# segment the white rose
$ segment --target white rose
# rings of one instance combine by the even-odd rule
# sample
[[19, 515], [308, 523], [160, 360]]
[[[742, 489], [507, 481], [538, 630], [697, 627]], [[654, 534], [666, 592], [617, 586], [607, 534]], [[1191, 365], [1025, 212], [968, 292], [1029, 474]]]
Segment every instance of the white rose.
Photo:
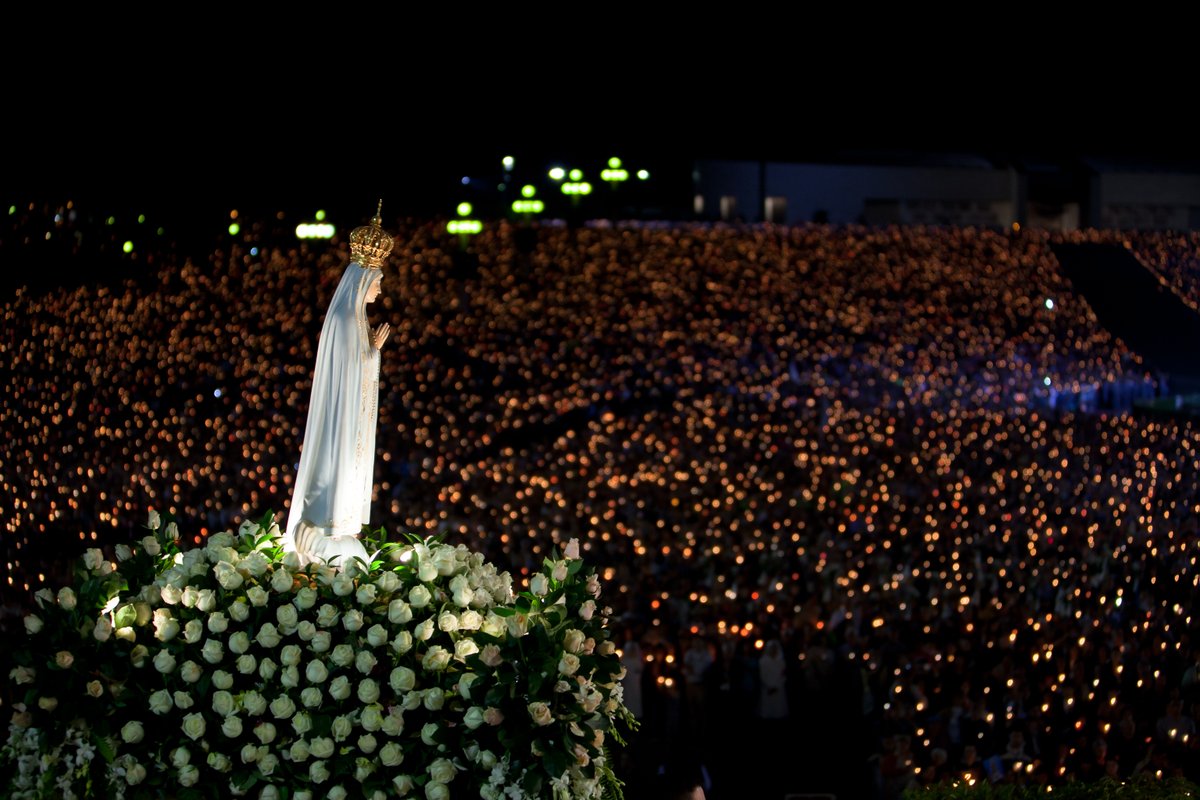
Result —
[[214, 687], [221, 690], [227, 690], [233, 687], [233, 676], [228, 672], [224, 670], [217, 670], [213, 672], [212, 681]]
[[156, 537], [148, 535], [141, 539], [141, 543], [144, 550], [149, 556], [156, 557], [161, 553], [161, 546]]
[[530, 717], [536, 726], [545, 726], [553, 723], [553, 718], [550, 710], [547, 704], [543, 702], [535, 702], [528, 705], [527, 709]]
[[490, 667], [495, 667], [503, 663], [503, 658], [500, 648], [494, 644], [489, 644], [484, 646], [480, 652], [480, 660], [486, 665]]
[[365, 754], [369, 755], [374, 752], [377, 746], [377, 740], [372, 734], [365, 734], [360, 736], [357, 742], [359, 750]]
[[578, 654], [582, 651], [585, 638], [585, 634], [577, 629], [568, 629], [564, 635], [563, 644], [564, 650], [568, 653]]
[[277, 735], [276, 726], [272, 723], [264, 721], [255, 726], [253, 732], [256, 738], [264, 745], [269, 744], [275, 740]]
[[172, 711], [172, 701], [170, 692], [164, 688], [151, 694], [148, 699], [150, 710], [157, 715], [162, 715]]
[[327, 631], [318, 631], [312, 638], [310, 645], [311, 649], [316, 652], [324, 652], [329, 650], [332, 642], [332, 635]]
[[412, 612], [411, 607], [403, 599], [394, 599], [389, 603], [388, 612], [388, 618], [390, 623], [397, 624], [402, 624], [412, 620]]
[[296, 734], [302, 736], [312, 730], [313, 724], [311, 716], [306, 712], [299, 712], [292, 718], [291, 723], [292, 727]]
[[339, 742], [343, 741], [349, 737], [353, 730], [353, 724], [351, 720], [348, 716], [342, 715], [335, 718], [331, 726], [331, 735], [335, 741]]
[[412, 634], [408, 631], [400, 631], [392, 641], [391, 646], [395, 653], [403, 655], [408, 652], [413, 646], [413, 639]]
[[301, 693], [300, 699], [302, 704], [308, 708], [314, 708], [322, 704], [323, 698], [323, 694], [319, 688], [313, 687], [307, 687]]
[[597, 576], [593, 574], [589, 576], [586, 582], [586, 591], [594, 597], [599, 597], [601, 590], [600, 582]]
[[397, 693], [414, 689], [416, 674], [411, 668], [401, 666], [393, 669], [390, 674], [389, 679], [389, 684], [392, 688]]
[[274, 649], [280, 644], [282, 637], [273, 623], [264, 622], [255, 637], [255, 641], [264, 648], [269, 649]]
[[265, 681], [270, 681], [275, 674], [277, 669], [276, 663], [269, 658], [264, 658], [259, 662], [258, 671], [261, 678]]
[[484, 712], [483, 717], [485, 722], [492, 726], [497, 726], [503, 722], [504, 716], [500, 709], [493, 707], [488, 707]]
[[155, 530], [160, 527], [161, 523], [160, 515], [155, 510], [151, 509], [148, 513], [147, 529]]
[[180, 633], [180, 626], [178, 621], [173, 618], [170, 609], [155, 609], [153, 616], [153, 623], [155, 627], [155, 637], [159, 640], [165, 642], [172, 640]]
[[582, 604], [578, 613], [581, 618], [586, 621], [590, 621], [594, 615], [596, 609], [596, 605], [594, 600], [589, 599]]
[[541, 573], [537, 573], [531, 579], [529, 584], [531, 592], [535, 595], [541, 597], [546, 595], [549, 590], [549, 583], [547, 577]]
[[192, 608], [195, 607], [198, 599], [198, 590], [194, 587], [189, 585], [183, 588], [180, 601], [182, 605], [188, 608]]
[[[238, 631], [231, 635], [229, 639], [228, 646], [231, 652], [239, 655], [246, 652], [250, 646], [250, 639], [248, 634], [244, 631]], [[215, 662], [210, 659], [210, 664]], [[210, 644], [206, 642], [206, 647]], [[219, 660], [220, 656], [216, 658]]]
[[251, 764], [257, 761], [259, 754], [258, 748], [253, 743], [246, 743], [241, 750], [241, 760], [243, 764]]
[[339, 597], [343, 597], [347, 596], [353, 592], [355, 588], [353, 579], [344, 574], [339, 574], [332, 580], [331, 588], [334, 594]]
[[519, 638], [527, 635], [529, 628], [529, 620], [528, 615], [517, 613], [507, 619], [507, 627], [509, 635], [515, 638]]
[[458, 619], [456, 615], [447, 609], [438, 616], [438, 628], [443, 631], [448, 632], [453, 632], [458, 630]]
[[[274, 754], [270, 752], [263, 754], [260, 752], [258, 763], [258, 770], [263, 776], [271, 776], [279, 763], [279, 758]], [[306, 795], [309, 800], [311, 800], [311, 794], [305, 792], [297, 791], [291, 796], [296, 800], [301, 800], [302, 795]], [[260, 795], [260, 800], [278, 800], [278, 797], [272, 798], [265, 797], [266, 788], [264, 791], [264, 795]], [[259, 749], [265, 749], [265, 745]]]
[[431, 711], [439, 711], [443, 708], [445, 701], [445, 694], [443, 690], [439, 688], [431, 688], [421, 692], [422, 698], [422, 703], [425, 709]]
[[328, 688], [328, 693], [333, 700], [338, 701], [347, 699], [351, 693], [351, 686], [348, 678], [343, 675], [339, 675], [332, 680]]
[[469, 656], [479, 652], [478, 646], [473, 640], [464, 638], [455, 643], [455, 652], [454, 656], [456, 660], [463, 661]]
[[312, 640], [317, 635], [317, 630], [315, 624], [307, 620], [299, 622], [296, 626], [296, 632], [301, 641], [308, 642]]
[[157, 671], [164, 674], [168, 674], [174, 671], [176, 667], [176, 659], [168, 650], [160, 650], [153, 659], [154, 666]]
[[315, 761], [310, 765], [309, 774], [309, 778], [313, 783], [318, 784], [323, 782], [329, 779], [330, 773], [323, 761]]
[[245, 693], [242, 697], [242, 706], [246, 713], [251, 716], [259, 716], [265, 713], [267, 709], [267, 701], [259, 692], [252, 690]]
[[356, 670], [363, 674], [370, 674], [373, 670], [377, 663], [376, 657], [369, 651], [364, 650], [356, 654], [354, 663]]
[[179, 672], [181, 679], [188, 683], [194, 683], [199, 680], [202, 674], [202, 668], [194, 662], [189, 660], [182, 665]]
[[183, 767], [190, 763], [191, 757], [191, 753], [184, 747], [179, 747], [171, 751], [170, 755], [172, 766], [178, 769]]
[[400, 586], [401, 582], [398, 576], [393, 571], [384, 571], [375, 582], [375, 584], [380, 592], [387, 594], [394, 592]]
[[294, 665], [290, 665], [284, 667], [280, 676], [280, 683], [285, 688], [294, 688], [298, 687], [300, 681], [298, 667]]
[[343, 616], [342, 623], [345, 629], [350, 632], [355, 632], [361, 629], [364, 624], [364, 618], [362, 612], [356, 609], [354, 609], [346, 612]]
[[294, 579], [291, 573], [285, 568], [281, 566], [277, 566], [271, 577], [270, 584], [272, 590], [281, 594], [291, 591], [294, 585]]
[[327, 795], [327, 800], [346, 800], [348, 793], [342, 786], [338, 785], [333, 787], [332, 787]]
[[201, 654], [205, 661], [211, 664], [216, 664], [223, 658], [224, 652], [223, 646], [219, 640], [213, 639], [207, 639], [201, 650]]
[[467, 672], [460, 676], [455, 688], [461, 697], [466, 700], [471, 700], [470, 696], [471, 688], [478, 679], [478, 675], [471, 672]]
[[553, 563], [553, 566], [551, 576], [555, 581], [560, 582], [565, 581], [569, 572], [567, 562], [559, 560]]
[[574, 674], [578, 669], [580, 665], [579, 657], [571, 653], [565, 653], [561, 658], [558, 665], [558, 671], [563, 675], [569, 676]]
[[280, 626], [285, 630], [291, 630], [296, 628], [299, 623], [299, 616], [295, 607], [290, 605], [279, 606], [276, 610], [276, 618]]
[[86, 690], [89, 696], [99, 699], [103, 694], [103, 685], [97, 680], [92, 680], [86, 686]]
[[615, 645], [611, 640], [607, 640], [599, 644], [598, 653], [605, 656], [612, 655], [615, 651]]
[[[225, 616], [223, 612], [218, 611], [211, 614], [208, 618], [206, 626], [211, 633], [216, 634], [224, 633], [228, 629], [229, 621]], [[187, 624], [191, 626], [191, 622], [197, 622], [194, 620]]]
[[198, 768], [192, 764], [188, 764], [178, 769], [176, 778], [180, 785], [186, 787], [194, 786], [199, 781], [200, 775]]
[[236, 600], [229, 604], [229, 614], [235, 621], [244, 622], [250, 618], [250, 606], [240, 600]]
[[[258, 800], [280, 800], [279, 789], [273, 785], [269, 784], [262, 788], [258, 797]], [[269, 775], [271, 772], [264, 772], [263, 775]]]
[[307, 760], [310, 755], [310, 751], [306, 741], [302, 739], [298, 739], [292, 743], [289, 752], [292, 762], [302, 762]]
[[281, 648], [280, 655], [280, 663], [286, 666], [290, 666], [299, 664], [301, 659], [301, 650], [298, 645], [290, 644]]
[[438, 727], [437, 723], [431, 722], [423, 725], [420, 736], [423, 743], [431, 747], [437, 745], [436, 736], [438, 732]]
[[318, 609], [317, 618], [317, 624], [322, 627], [326, 628], [331, 627], [337, 623], [339, 619], [337, 608], [329, 604], [324, 604]]
[[57, 599], [59, 606], [65, 610], [70, 611], [76, 608], [77, 602], [77, 598], [73, 590], [68, 587], [61, 588], [57, 595]]
[[206, 730], [206, 723], [202, 714], [198, 713], [193, 713], [185, 716], [182, 723], [182, 729], [185, 735], [193, 740], [197, 740], [205, 734]]
[[254, 673], [257, 667], [257, 662], [256, 657], [248, 653], [240, 656], [235, 663], [237, 671], [242, 674], [248, 675]]
[[252, 586], [247, 592], [247, 598], [252, 606], [257, 607], [262, 607], [266, 605], [269, 599], [269, 595], [267, 591], [260, 586]]
[[185, 710], [192, 707], [194, 705], [194, 701], [190, 693], [180, 690], [176, 690], [173, 695], [173, 699], [175, 707], [181, 710]]
[[58, 702], [55, 697], [42, 697], [38, 699], [38, 707], [43, 710], [50, 712], [54, 711], [57, 708]]
[[414, 710], [422, 706], [422, 702], [423, 692], [414, 690], [405, 694], [401, 701], [403, 710]]
[[113, 631], [113, 626], [107, 616], [102, 616], [97, 619], [93, 629], [93, 636], [97, 641], [104, 642], [108, 640], [111, 636]]
[[417, 571], [419, 580], [423, 582], [431, 582], [437, 577], [438, 573], [437, 567], [431, 560], [422, 560], [418, 565]]
[[484, 724], [484, 710], [478, 706], [472, 706], [464, 713], [464, 724], [468, 729], [473, 730]]
[[462, 612], [458, 618], [458, 622], [460, 630], [472, 631], [477, 630], [482, 626], [483, 617], [475, 610], [469, 609]]
[[347, 644], [338, 644], [329, 655], [329, 660], [335, 663], [339, 667], [349, 667], [354, 661], [354, 648]]
[[420, 641], [427, 641], [434, 635], [436, 624], [435, 618], [430, 617], [417, 625], [413, 631], [413, 636]]
[[215, 691], [212, 697], [212, 708], [215, 713], [222, 717], [227, 717], [235, 712], [236, 708], [236, 702], [233, 696], [229, 691], [223, 690]]
[[222, 725], [222, 731], [225, 736], [229, 738], [235, 738], [241, 735], [243, 731], [243, 724], [240, 718], [236, 716], [229, 716], [224, 721]]
[[335, 744], [332, 739], [323, 737], [315, 737], [309, 744], [311, 756], [321, 759], [329, 758], [335, 751]]
[[314, 606], [319, 596], [316, 590], [308, 586], [304, 586], [296, 592], [296, 594], [292, 601], [295, 606], [300, 610], [308, 610]]
[[252, 577], [257, 578], [261, 577], [270, 566], [270, 562], [262, 552], [258, 551], [252, 552], [239, 562], [239, 568], [244, 571]]
[[63, 650], [58, 652], [55, 657], [55, 662], [58, 667], [64, 669], [70, 668], [74, 661], [74, 655], [68, 651]]
[[294, 702], [287, 695], [280, 695], [271, 702], [269, 707], [274, 717], [278, 719], [286, 719], [291, 717], [294, 713], [296, 709]]
[[97, 548], [88, 548], [82, 556], [84, 562], [85, 568], [91, 571], [97, 570], [104, 561], [104, 557], [102, 551]]
[[451, 654], [444, 648], [439, 645], [433, 645], [426, 653], [422, 660], [422, 667], [428, 671], [440, 671], [446, 669], [451, 658]]
[[375, 586], [371, 584], [363, 584], [357, 589], [356, 598], [359, 605], [371, 605], [376, 599], [377, 590]]
[[368, 629], [366, 635], [368, 644], [372, 647], [379, 647], [385, 644], [388, 639], [388, 632], [381, 624], [375, 624]]
[[410, 591], [408, 600], [411, 607], [417, 609], [424, 608], [431, 602], [432, 596], [429, 590], [424, 585], [418, 585]]
[[440, 758], [435, 760], [429, 765], [428, 770], [432, 780], [440, 783], [447, 784], [453, 781], [457, 771], [451, 761], [445, 758]]
[[414, 782], [411, 776], [405, 775], [400, 775], [393, 777], [392, 782], [398, 796], [405, 796], [413, 789]]
[[383, 725], [383, 716], [380, 706], [376, 705], [367, 706], [363, 711], [360, 720], [360, 724], [366, 731], [373, 732], [379, 730]]
[[305, 676], [310, 683], [323, 683], [328, 677], [328, 669], [322, 661], [318, 660], [311, 660], [306, 667]]
[[238, 535], [240, 538], [255, 537], [258, 527], [254, 521], [247, 519], [239, 525]]
[[507, 627], [506, 620], [493, 612], [488, 612], [481, 625], [480, 630], [487, 635], [499, 638], [503, 635]]
[[450, 796], [449, 789], [445, 784], [434, 781], [431, 781], [425, 785], [424, 791], [426, 800], [449, 800]]
[[397, 766], [403, 762], [403, 752], [399, 745], [393, 742], [388, 742], [379, 750], [379, 760], [384, 766], [391, 767]]
[[194, 644], [200, 641], [203, 636], [204, 626], [199, 620], [194, 619], [187, 622], [183, 629], [183, 633], [185, 641], [190, 644]]
[[219, 584], [228, 591], [235, 590], [242, 586], [244, 580], [242, 576], [233, 565], [226, 561], [220, 561], [213, 568], [213, 572]]
[[[140, 668], [143, 666], [150, 652], [147, 647], [139, 644], [132, 649], [130, 653], [130, 660], [134, 667]], [[118, 629], [117, 633], [125, 629]], [[132, 637], [128, 640], [132, 641]]]

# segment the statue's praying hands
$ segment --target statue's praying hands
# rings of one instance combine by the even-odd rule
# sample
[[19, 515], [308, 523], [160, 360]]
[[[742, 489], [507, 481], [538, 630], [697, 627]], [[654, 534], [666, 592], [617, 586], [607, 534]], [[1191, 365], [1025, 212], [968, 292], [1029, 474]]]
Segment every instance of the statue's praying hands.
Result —
[[391, 329], [389, 324], [385, 322], [381, 324], [371, 332], [371, 340], [372, 346], [379, 351], [390, 335]]

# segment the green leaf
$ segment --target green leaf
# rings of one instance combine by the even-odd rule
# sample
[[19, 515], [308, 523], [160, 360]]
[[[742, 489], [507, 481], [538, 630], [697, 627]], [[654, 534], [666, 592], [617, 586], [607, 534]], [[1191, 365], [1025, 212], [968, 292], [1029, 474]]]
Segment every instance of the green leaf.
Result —
[[115, 757], [115, 752], [105, 737], [93, 732], [92, 736], [92, 740], [96, 747], [98, 752], [100, 753], [107, 763], [112, 763]]

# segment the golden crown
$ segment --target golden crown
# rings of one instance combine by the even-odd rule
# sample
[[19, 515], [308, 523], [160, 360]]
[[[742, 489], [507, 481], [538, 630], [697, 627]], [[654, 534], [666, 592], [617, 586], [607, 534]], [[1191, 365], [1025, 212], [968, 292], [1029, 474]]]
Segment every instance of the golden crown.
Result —
[[354, 229], [350, 235], [351, 259], [365, 268], [382, 268], [394, 245], [393, 238], [381, 227], [381, 218], [382, 200], [380, 200], [375, 216], [371, 219], [370, 224]]

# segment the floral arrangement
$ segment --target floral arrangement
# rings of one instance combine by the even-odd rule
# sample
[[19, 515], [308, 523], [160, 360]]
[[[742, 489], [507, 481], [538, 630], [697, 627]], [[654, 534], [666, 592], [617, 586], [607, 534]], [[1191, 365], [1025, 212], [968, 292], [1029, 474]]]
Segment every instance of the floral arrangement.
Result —
[[636, 723], [622, 702], [622, 669], [598, 602], [601, 586], [573, 541], [547, 558], [525, 591], [514, 592], [511, 578], [465, 547], [414, 537], [387, 544], [380, 530], [367, 538], [374, 561], [339, 570], [327, 564], [300, 568], [295, 553], [285, 553], [273, 515], [209, 537], [204, 547], [182, 551], [176, 523], [151, 511], [147, 536], [132, 545], [117, 545], [114, 563], [94, 548], [82, 556], [73, 587], [38, 592], [36, 613], [25, 617], [28, 645], [13, 655], [17, 704], [0, 757], [0, 791], [12, 798], [66, 797], [291, 798], [395, 797], [584, 798], [620, 796], [621, 784], [611, 769], [606, 747]]

